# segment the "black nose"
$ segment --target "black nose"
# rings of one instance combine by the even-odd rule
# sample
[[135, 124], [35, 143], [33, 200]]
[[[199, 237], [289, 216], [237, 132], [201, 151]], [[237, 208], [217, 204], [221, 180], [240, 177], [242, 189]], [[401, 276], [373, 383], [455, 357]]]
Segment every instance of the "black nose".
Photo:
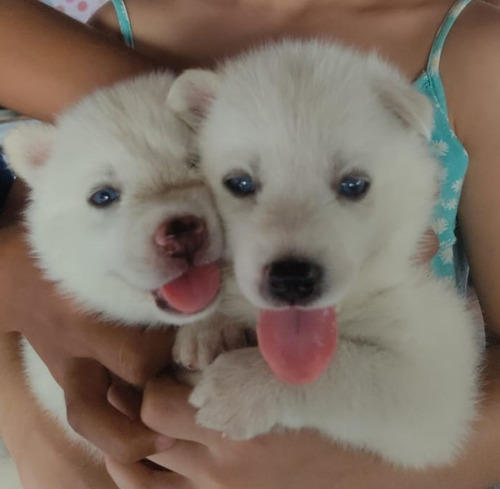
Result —
[[322, 284], [323, 275], [323, 271], [320, 266], [312, 262], [293, 259], [287, 259], [271, 263], [269, 267], [268, 272], [268, 291], [273, 298], [291, 305], [296, 305], [305, 304], [319, 294], [319, 291]]

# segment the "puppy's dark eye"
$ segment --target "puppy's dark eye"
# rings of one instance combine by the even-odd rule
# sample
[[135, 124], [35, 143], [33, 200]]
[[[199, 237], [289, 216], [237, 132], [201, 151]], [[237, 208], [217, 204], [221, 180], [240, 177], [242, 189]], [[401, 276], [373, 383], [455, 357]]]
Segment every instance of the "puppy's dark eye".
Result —
[[244, 197], [252, 195], [256, 192], [256, 187], [255, 183], [252, 178], [248, 175], [239, 175], [235, 176], [229, 177], [224, 180], [224, 184], [229, 191], [238, 197]]
[[107, 187], [100, 189], [93, 193], [89, 199], [89, 203], [94, 206], [99, 208], [108, 207], [119, 199], [120, 195], [119, 191], [112, 187]]
[[370, 185], [370, 181], [365, 177], [351, 177], [344, 177], [340, 182], [338, 186], [338, 193], [345, 197], [353, 200], [358, 199], [362, 197], [366, 194], [369, 189]]

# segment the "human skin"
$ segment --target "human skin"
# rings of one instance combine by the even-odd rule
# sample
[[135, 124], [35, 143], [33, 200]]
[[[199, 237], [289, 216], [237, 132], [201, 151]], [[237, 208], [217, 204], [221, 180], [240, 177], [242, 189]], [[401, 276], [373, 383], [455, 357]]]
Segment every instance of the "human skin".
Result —
[[[500, 424], [500, 416], [494, 402], [500, 392], [499, 384], [493, 379], [500, 374], [500, 367], [496, 361], [488, 363], [485, 379], [494, 383], [488, 387], [488, 397], [484, 400], [480, 415], [466, 449], [453, 465], [435, 469], [420, 471], [396, 469], [371, 454], [347, 450], [333, 444], [317, 433], [306, 430], [299, 432], [271, 433], [249, 441], [239, 442], [222, 437], [220, 433], [198, 427], [195, 422], [196, 410], [186, 403], [190, 390], [166, 377], [156, 379], [147, 385], [142, 413], [144, 421], [153, 428], [176, 439], [171, 449], [149, 458], [154, 462], [173, 471], [169, 473], [153, 471], [141, 464], [121, 464], [108, 457], [107, 462], [108, 469], [120, 489], [299, 489], [306, 487], [317, 489], [371, 489], [375, 488], [414, 489], [487, 489], [498, 479], [498, 455], [495, 451], [498, 442], [493, 423]], [[488, 353], [496, 359], [498, 348]]]
[[[300, 37], [315, 33], [339, 39], [362, 48], [375, 47], [397, 65], [411, 78], [415, 78], [425, 64], [432, 37], [451, 1], [426, 2], [417, 8], [410, 0], [399, 2], [400, 8], [390, 1], [384, 9], [380, 3], [324, 1], [273, 2], [271, 9], [263, 2], [217, 2], [197, 0], [174, 1], [128, 0], [128, 4], [139, 46], [158, 62], [177, 68], [211, 64], [217, 59], [235, 52], [264, 37], [271, 38], [286, 33]], [[494, 166], [494, 156], [500, 148], [491, 132], [500, 123], [493, 107], [498, 106], [500, 96], [495, 81], [498, 77], [498, 15], [479, 5], [458, 21], [448, 40], [441, 66], [453, 126], [469, 151], [471, 162], [460, 207], [460, 220], [470, 258], [473, 275], [490, 332], [494, 335], [499, 332], [499, 307], [497, 301], [500, 258], [493, 253], [500, 238], [500, 232], [492, 223], [492, 212], [498, 205], [494, 184], [500, 176]], [[82, 409], [82, 393], [78, 391], [79, 381], [65, 386], [75, 395], [69, 409], [75, 426], [116, 458], [123, 460], [133, 460], [154, 452], [158, 440], [144, 431], [124, 437], [124, 425], [97, 422], [109, 418], [109, 407], [102, 403], [93, 404], [93, 411]], [[448, 487], [465, 472], [486, 478], [488, 484], [497, 477], [499, 464], [495, 457], [500, 437], [495, 427], [500, 427], [497, 413], [499, 402], [496, 350], [490, 350], [488, 365], [492, 371], [485, 393], [488, 403], [478, 427], [481, 436], [471, 444], [461, 467], [454, 467], [445, 480], [429, 481], [433, 474], [427, 474], [427, 487]], [[57, 378], [68, 378], [67, 374], [57, 374], [69, 364], [59, 358], [71, 359], [71, 348], [80, 353], [84, 348], [88, 357], [112, 363], [116, 352], [111, 339], [100, 344], [101, 354], [96, 355], [95, 336], [79, 333], [83, 328], [68, 326], [75, 318], [71, 307], [58, 299], [51, 302], [53, 310], [71, 311], [60, 315], [60, 329], [51, 337], [50, 326], [37, 323], [39, 351], [49, 352], [45, 356]], [[117, 60], [130, 59], [117, 47], [102, 49], [100, 37], [94, 54], [102, 56], [101, 69], [114, 75], [109, 77], [86, 70], [80, 81], [76, 75], [67, 94], [62, 88], [67, 81], [48, 76], [43, 90], [53, 87], [61, 90], [61, 104], [58, 97], [39, 108], [40, 101], [15, 99], [25, 104], [25, 111], [47, 119], [95, 86], [108, 83], [141, 70], [133, 70], [145, 61], [123, 62], [123, 71], [115, 70]], [[161, 415], [176, 426], [185, 413], [191, 413], [185, 402], [186, 392], [168, 383], [156, 390], [154, 382], [146, 391], [144, 410], [146, 423], [168, 435], [170, 427], [155, 418]], [[11, 289], [12, 298], [33, 287], [29, 297], [39, 297], [42, 311], [45, 303], [42, 299], [47, 292], [46, 286], [32, 279], [32, 265], [26, 265], [24, 282], [14, 282], [12, 278], [22, 266], [8, 267], [9, 260], [14, 257], [26, 264], [25, 252], [21, 246], [22, 234], [16, 230], [2, 243], [1, 280]], [[327, 471], [333, 459], [342, 461], [342, 451], [332, 445], [332, 452], [325, 452], [324, 466], [314, 468], [323, 480], [339, 484], [339, 471]], [[33, 334], [20, 318], [31, 323], [24, 299], [17, 307], [2, 305], [18, 323], [16, 327], [28, 335]], [[156, 370], [139, 361], [140, 367], [121, 376], [141, 383]], [[74, 339], [65, 352], [52, 351], [54, 340], [61, 331]], [[291, 455], [303, 456], [303, 439], [294, 436], [285, 441]], [[109, 384], [101, 369], [94, 382], [100, 399]], [[141, 466], [121, 466], [114, 464], [113, 475], [137, 473]], [[269, 442], [265, 458], [275, 462], [280, 455], [278, 447]], [[305, 435], [311, 451], [315, 445], [320, 455], [324, 446], [315, 435]], [[362, 460], [353, 455], [349, 474], [357, 473], [363, 467]], [[245, 446], [241, 444], [240, 459], [233, 459], [236, 467], [245, 466]], [[171, 400], [170, 409], [156, 410], [167, 393]], [[379, 470], [380, 479], [386, 470], [374, 462], [372, 476]], [[182, 484], [194, 484], [193, 474], [185, 474]], [[124, 364], [116, 361], [110, 368], [119, 374]], [[95, 400], [95, 392], [86, 392], [83, 400]], [[0, 87], [0, 100], [12, 100]], [[78, 369], [70, 368], [75, 380], [81, 378]], [[189, 462], [197, 451], [192, 451], [184, 456]], [[213, 442], [205, 453], [212, 454], [215, 450]], [[178, 441], [174, 446], [194, 447]], [[32, 3], [15, 0], [16, 6]], [[222, 448], [215, 449], [227, 454], [231, 450]], [[473, 447], [478, 457], [469, 456]], [[114, 14], [108, 26], [113, 30]], [[165, 474], [154, 476], [159, 482]]]
[[104, 489], [116, 489], [116, 486], [107, 474], [103, 466], [93, 463], [87, 452], [68, 442], [65, 434], [56, 423], [49, 419], [43, 411], [35, 407], [35, 401], [27, 390], [19, 353], [19, 336], [15, 333], [1, 335], [0, 341], [0, 388], [3, 393], [9, 392], [7, 396], [2, 394], [0, 413], [1, 434], [16, 462], [18, 470], [25, 488], [34, 489], [60, 488], [85, 489], [95, 488]]
[[51, 120], [64, 109], [97, 87], [110, 84], [120, 79], [154, 68], [157, 64], [135, 52], [127, 49], [118, 43], [111, 43], [106, 37], [35, 0], [0, 0], [0, 41], [2, 48], [0, 55], [0, 63], [10, 68], [2, 71], [0, 87], [0, 104], [38, 119]]

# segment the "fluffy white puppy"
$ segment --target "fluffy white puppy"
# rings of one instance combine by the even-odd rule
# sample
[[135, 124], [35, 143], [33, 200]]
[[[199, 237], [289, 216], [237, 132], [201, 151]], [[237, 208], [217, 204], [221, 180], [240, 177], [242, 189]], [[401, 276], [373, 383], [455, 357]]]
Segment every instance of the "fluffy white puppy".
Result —
[[[181, 120], [168, 109], [166, 102], [173, 76], [164, 73], [144, 76], [98, 91], [64, 113], [56, 125], [34, 124], [20, 126], [7, 135], [4, 146], [10, 165], [31, 187], [30, 203], [25, 213], [31, 247], [38, 262], [48, 278], [56, 282], [62, 292], [77, 301], [85, 311], [94, 312], [127, 325], [178, 325], [200, 320], [215, 310], [221, 285], [220, 260], [223, 249], [222, 228], [210, 194], [193, 165], [191, 154], [192, 133]], [[36, 353], [26, 343], [25, 358], [28, 375], [34, 391], [44, 407], [65, 424], [65, 405], [61, 391]], [[224, 339], [225, 347], [233, 347], [245, 338], [232, 327]], [[217, 338], [208, 324], [206, 330]], [[218, 338], [214, 348], [223, 342]]]
[[86, 309], [129, 324], [181, 324], [207, 314], [214, 306], [220, 278], [218, 262], [222, 252], [222, 233], [211, 197], [200, 177], [190, 164], [190, 132], [166, 106], [166, 98], [173, 78], [167, 73], [142, 77], [96, 92], [68, 111], [58, 120], [57, 125], [35, 124], [18, 127], [5, 137], [4, 146], [11, 168], [31, 186], [30, 203], [26, 215], [30, 244], [48, 278], [57, 282], [61, 290], [72, 296]]
[[438, 186], [438, 164], [429, 151], [427, 140], [432, 128], [432, 106], [394, 69], [374, 55], [365, 56], [336, 45], [312, 41], [269, 45], [226, 62], [217, 71], [189, 70], [174, 82], [167, 102], [199, 134], [198, 143], [201, 164], [224, 221], [238, 285], [247, 299], [259, 310], [257, 329], [259, 347], [223, 353], [206, 369], [190, 400], [198, 409], [198, 423], [236, 438], [249, 438], [277, 427], [317, 429], [339, 442], [374, 452], [393, 463], [415, 468], [451, 462], [467, 436], [477, 401], [479, 352], [474, 325], [463, 301], [450, 286], [414, 263], [418, 242], [429, 224]]

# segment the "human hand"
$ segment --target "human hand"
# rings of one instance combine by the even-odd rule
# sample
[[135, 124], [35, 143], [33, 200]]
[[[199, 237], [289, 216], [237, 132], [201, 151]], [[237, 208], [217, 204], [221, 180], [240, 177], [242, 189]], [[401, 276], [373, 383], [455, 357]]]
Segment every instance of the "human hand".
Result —
[[[135, 461], [143, 453], [154, 453], [164, 446], [163, 438], [145, 427], [134, 413], [123, 414], [107, 401], [108, 392], [112, 382], [111, 372], [127, 382], [139, 386], [165, 368], [170, 361], [173, 335], [171, 330], [119, 327], [82, 314], [70, 301], [60, 297], [53, 284], [44, 280], [30, 258], [23, 230], [20, 226], [10, 226], [0, 231], [0, 288], [2, 295], [0, 306], [0, 326], [4, 332], [19, 331], [31, 342], [65, 392], [68, 409], [68, 419], [76, 431], [104, 451], [122, 460], [124, 455]], [[136, 440], [137, 458], [128, 448], [128, 439]]]
[[301, 489], [305, 486], [317, 489], [372, 489], [379, 486], [388, 489], [419, 489], [423, 487], [435, 489], [471, 489], [470, 479], [463, 479], [452, 466], [423, 471], [413, 471], [394, 468], [371, 454], [344, 449], [314, 431], [305, 430], [301, 431], [275, 432], [246, 441], [234, 441], [224, 437], [218, 432], [199, 427], [195, 422], [196, 410], [188, 404], [190, 389], [173, 381], [167, 377], [161, 377], [148, 383], [145, 390], [142, 412], [142, 419], [149, 427], [173, 439], [171, 449], [147, 458], [170, 471], [154, 470], [141, 463], [124, 465], [107, 456], [106, 465], [111, 476], [120, 489], [253, 489]]

